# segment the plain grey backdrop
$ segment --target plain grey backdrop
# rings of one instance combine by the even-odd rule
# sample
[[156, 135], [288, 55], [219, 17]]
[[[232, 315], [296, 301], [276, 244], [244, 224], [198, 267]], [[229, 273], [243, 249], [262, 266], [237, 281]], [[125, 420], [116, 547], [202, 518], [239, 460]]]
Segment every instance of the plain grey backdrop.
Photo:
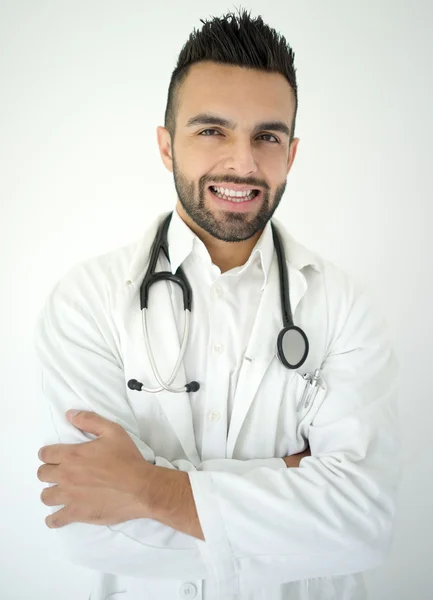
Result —
[[1, 533], [0, 592], [1, 600], [87, 600], [92, 571], [66, 563], [56, 547], [55, 532], [43, 523], [49, 511], [40, 500], [41, 484], [37, 479], [41, 407], [35, 402], [32, 339], [35, 318], [54, 283], [75, 263], [135, 240], [157, 213], [174, 208], [176, 199], [172, 176], [163, 166], [157, 146], [156, 127], [162, 125], [168, 86], [177, 55], [192, 29], [202, 27], [199, 20], [244, 6], [281, 32], [295, 49], [299, 96], [296, 136], [301, 140], [277, 217], [284, 220], [297, 239], [336, 263], [370, 288], [386, 318], [401, 366], [400, 412], [404, 437], [405, 461], [393, 551], [385, 565], [366, 574], [371, 599], [426, 600], [431, 597], [432, 515], [433, 500], [431, 443], [432, 403], [431, 365], [432, 351], [432, 133], [433, 3], [413, 0], [248, 1], [234, 4], [208, 0], [123, 1], [0, 0], [0, 239], [1, 251], [0, 372], [2, 417], [0, 421], [1, 459], [0, 529]]

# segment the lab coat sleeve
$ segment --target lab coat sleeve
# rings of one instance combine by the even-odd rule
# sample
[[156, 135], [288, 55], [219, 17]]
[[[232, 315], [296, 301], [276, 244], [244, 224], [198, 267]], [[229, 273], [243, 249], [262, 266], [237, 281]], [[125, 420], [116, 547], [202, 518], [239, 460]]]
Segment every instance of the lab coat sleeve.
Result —
[[[92, 288], [94, 278], [79, 266], [75, 268], [54, 287], [37, 318], [34, 334], [37, 397], [42, 411], [45, 428], [40, 446], [58, 443], [78, 443], [96, 439], [94, 435], [80, 430], [68, 422], [65, 416], [67, 410], [73, 408], [92, 411], [120, 425], [127, 431], [145, 459], [156, 465], [187, 471], [197, 469], [190, 462], [180, 459], [172, 463], [154, 453], [139, 437], [138, 425], [127, 400], [122, 360], [118, 350], [110, 320], [103, 302], [97, 309], [89, 306], [89, 300], [95, 292]], [[62, 552], [75, 564], [102, 571], [128, 576], [201, 579], [207, 574], [194, 538], [152, 519], [136, 519], [124, 523], [108, 526], [75, 523], [53, 530]], [[219, 465], [213, 460], [213, 468], [243, 472], [256, 466], [256, 462], [233, 461], [232, 465], [225, 460]], [[259, 464], [274, 468], [286, 468], [283, 459], [258, 460]], [[63, 506], [49, 507], [52, 515]], [[51, 485], [44, 482], [43, 487]]]
[[260, 468], [241, 474], [190, 471], [189, 476], [195, 503], [205, 540], [196, 540], [210, 575], [216, 580], [221, 597], [229, 597], [256, 586], [313, 578], [339, 576], [374, 568], [383, 562], [391, 547], [401, 472], [401, 435], [398, 417], [397, 390], [398, 363], [387, 337], [385, 323], [376, 312], [368, 295], [362, 292], [352, 294], [351, 307], [339, 331], [335, 332], [322, 366], [326, 395], [309, 428], [310, 457], [303, 458], [298, 468], [278, 470]]

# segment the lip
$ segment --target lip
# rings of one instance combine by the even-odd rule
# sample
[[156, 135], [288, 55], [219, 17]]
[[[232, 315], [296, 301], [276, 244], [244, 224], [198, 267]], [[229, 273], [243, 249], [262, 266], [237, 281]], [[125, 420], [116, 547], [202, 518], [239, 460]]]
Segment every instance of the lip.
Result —
[[[247, 212], [253, 208], [259, 203], [261, 202], [264, 193], [260, 190], [257, 196], [250, 200], [238, 203], [224, 200], [219, 198], [212, 191], [209, 186], [207, 191], [214, 202], [218, 204], [218, 206], [228, 211], [237, 212]], [[257, 187], [252, 189], [258, 189]]]

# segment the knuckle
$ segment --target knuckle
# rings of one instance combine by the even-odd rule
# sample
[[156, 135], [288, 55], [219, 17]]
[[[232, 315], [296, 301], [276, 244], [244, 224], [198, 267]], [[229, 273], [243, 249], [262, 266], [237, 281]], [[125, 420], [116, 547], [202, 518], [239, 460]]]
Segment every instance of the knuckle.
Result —
[[109, 422], [107, 425], [107, 433], [111, 434], [115, 434], [118, 435], [119, 433], [124, 431], [121, 425], [116, 422], [112, 421], [114, 422]]
[[70, 449], [69, 454], [71, 459], [80, 459], [81, 457], [80, 446], [79, 444], [75, 444], [75, 447]]
[[70, 467], [63, 469], [60, 477], [59, 478], [59, 482], [65, 485], [65, 484], [73, 487], [78, 486], [82, 483], [82, 477], [80, 469]]
[[79, 481], [79, 475], [78, 473], [71, 470], [69, 470], [63, 474], [63, 481], [73, 486], [78, 485]]

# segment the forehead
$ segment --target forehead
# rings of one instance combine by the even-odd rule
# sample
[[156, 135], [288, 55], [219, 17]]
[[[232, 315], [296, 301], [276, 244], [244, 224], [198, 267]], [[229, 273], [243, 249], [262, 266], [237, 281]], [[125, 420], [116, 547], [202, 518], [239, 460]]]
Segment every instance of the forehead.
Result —
[[192, 65], [188, 74], [180, 89], [177, 118], [178, 125], [183, 128], [190, 117], [202, 112], [210, 112], [217, 113], [237, 121], [255, 121], [261, 118], [278, 118], [290, 124], [295, 108], [295, 100], [293, 91], [285, 77], [279, 73], [266, 72], [261, 70], [229, 65], [222, 65], [211, 62], [202, 62]]

